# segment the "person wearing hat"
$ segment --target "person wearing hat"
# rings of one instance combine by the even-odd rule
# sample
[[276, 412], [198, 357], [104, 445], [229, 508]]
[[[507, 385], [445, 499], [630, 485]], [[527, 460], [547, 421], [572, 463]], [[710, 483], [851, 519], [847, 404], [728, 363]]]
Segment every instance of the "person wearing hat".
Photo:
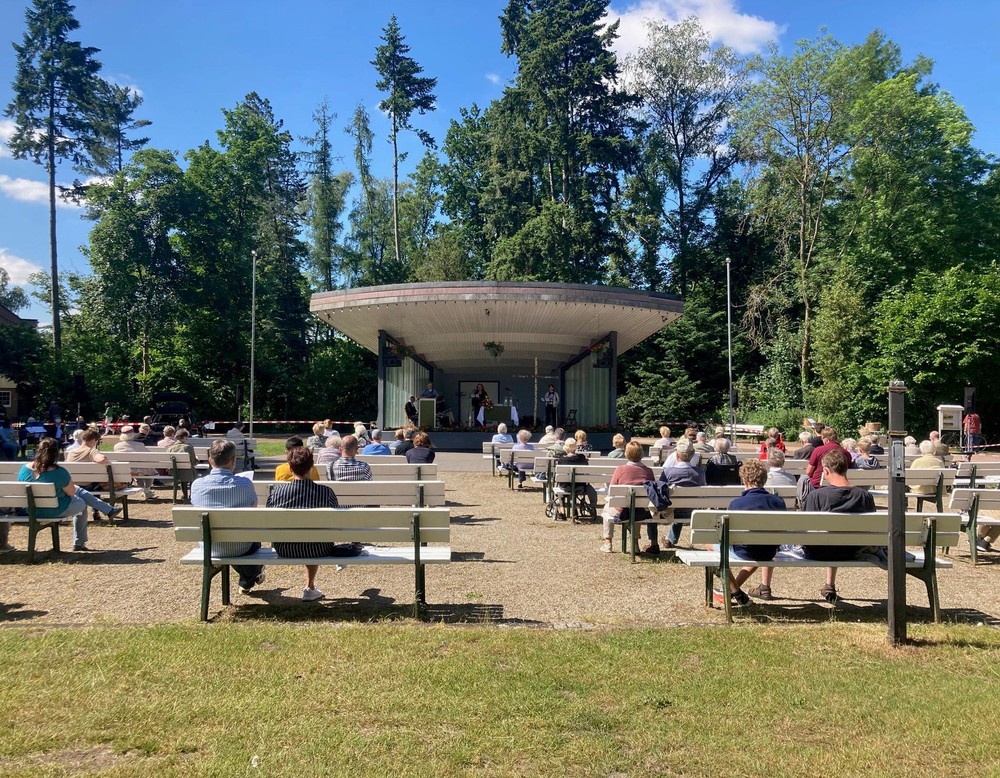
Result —
[[382, 433], [381, 429], [376, 428], [371, 431], [372, 442], [365, 446], [361, 452], [364, 455], [392, 455], [392, 450], [382, 442]]
[[[130, 451], [142, 453], [146, 451], [145, 445], [136, 439], [135, 428], [129, 424], [122, 427], [118, 442], [114, 446], [113, 451], [121, 453]], [[148, 468], [132, 468], [132, 475], [143, 489], [146, 499], [153, 499], [155, 495], [151, 488], [153, 472]]]

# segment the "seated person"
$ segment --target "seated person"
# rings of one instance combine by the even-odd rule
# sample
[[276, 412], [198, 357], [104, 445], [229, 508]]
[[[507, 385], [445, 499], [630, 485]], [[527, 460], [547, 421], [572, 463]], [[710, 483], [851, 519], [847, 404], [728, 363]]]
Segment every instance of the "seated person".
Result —
[[694, 445], [694, 451], [703, 457], [703, 459], [713, 456], [716, 452], [716, 448], [714, 443], [709, 443], [705, 432], [701, 431], [696, 433], [696, 439]]
[[[245, 436], [242, 430], [243, 426], [241, 422], [237, 422], [227, 431], [226, 436], [229, 439], [235, 442], [244, 440]], [[166, 436], [168, 428], [172, 433], [176, 431], [173, 427], [167, 427], [163, 429]]]
[[355, 425], [354, 435], [358, 441], [359, 447], [363, 449], [366, 446], [371, 442], [367, 427], [362, 422], [356, 422]]
[[[575, 437], [565, 440], [563, 454], [555, 458], [555, 465], [586, 465], [589, 459], [583, 454], [578, 452], [578, 445]], [[596, 519], [596, 512], [597, 496], [595, 488], [589, 483], [576, 484], [574, 497], [580, 495], [584, 496], [590, 516]]]
[[306, 447], [311, 449], [315, 452], [317, 452], [325, 446], [325, 436], [326, 428], [322, 423], [318, 422], [312, 426], [313, 435], [308, 438], [305, 443]]
[[624, 437], [621, 433], [616, 433], [612, 440], [613, 449], [607, 455], [608, 458], [626, 458], [626, 443]]
[[660, 438], [652, 446], [659, 448], [665, 452], [675, 448], [676, 443], [672, 437], [670, 428], [666, 426], [661, 426], [659, 430]]
[[[530, 451], [536, 448], [529, 442], [531, 438], [531, 432], [526, 429], [521, 429], [517, 434], [517, 442], [512, 446], [512, 451], [526, 450]], [[518, 479], [518, 489], [523, 489], [523, 484], [526, 476], [526, 472], [534, 470], [533, 465], [522, 464], [515, 466]]]
[[575, 432], [576, 450], [578, 452], [586, 452], [594, 450], [587, 440], [587, 435], [584, 429], [579, 429]]
[[[163, 437], [157, 442], [156, 446], [159, 448], [167, 448], [175, 444], [176, 442], [175, 436], [177, 431], [175, 427], [171, 425], [168, 425], [163, 428]], [[240, 434], [240, 439], [242, 439], [242, 434]], [[230, 437], [228, 433], [226, 437]]]
[[[292, 449], [304, 447], [302, 439], [297, 436], [292, 436], [286, 440], [285, 446], [286, 454], [286, 462], [278, 465], [275, 471], [275, 481], [289, 481], [293, 480], [294, 475], [289, 464], [288, 455]], [[309, 474], [310, 480], [316, 481], [320, 480], [318, 470], [313, 466]], [[313, 462], [311, 456], [309, 461]]]
[[[944, 457], [949, 453], [947, 446], [939, 442], [924, 440], [919, 445], [921, 456], [912, 461], [908, 469], [947, 469]], [[917, 484], [907, 488], [909, 493], [917, 495], [934, 495], [937, 487], [933, 484]]]
[[545, 426], [545, 431], [542, 437], [537, 442], [537, 446], [540, 448], [545, 448], [550, 445], [556, 440], [555, 429], [552, 425]]
[[182, 453], [187, 453], [189, 460], [190, 470], [179, 476], [178, 482], [181, 488], [182, 496], [184, 500], [188, 499], [189, 486], [194, 481], [196, 472], [197, 460], [193, 447], [187, 443], [189, 434], [187, 429], [182, 429], [176, 432], [176, 442], [165, 450], [169, 452]]
[[[728, 507], [732, 510], [765, 510], [769, 511], [786, 510], [786, 505], [783, 499], [766, 491], [764, 487], [768, 476], [768, 471], [760, 460], [748, 460], [742, 463], [739, 473], [744, 489], [743, 494], [732, 501]], [[773, 559], [778, 549], [777, 545], [737, 545], [732, 546], [732, 552], [738, 557], [752, 561], [765, 561]], [[756, 570], [757, 566], [743, 567], [735, 576], [730, 571], [729, 578], [729, 591], [734, 603], [741, 606], [749, 604], [749, 597], [741, 588], [743, 584]], [[773, 572], [773, 567], [763, 567], [761, 571], [761, 584], [751, 590], [750, 595], [763, 600], [772, 600], [770, 585]], [[779, 455], [784, 462], [784, 453], [776, 448], [771, 451], [771, 456]]]
[[564, 447], [566, 441], [564, 428], [558, 428], [553, 431], [554, 440], [549, 445], [546, 451], [548, 456], [555, 457], [561, 456], [565, 450]]
[[405, 454], [407, 462], [411, 464], [429, 464], [434, 462], [435, 457], [435, 453], [431, 447], [431, 440], [428, 434], [421, 431], [416, 434], [413, 439], [413, 447], [408, 450]]
[[783, 468], [786, 460], [785, 453], [776, 448], [771, 450], [767, 464], [768, 466], [765, 487], [780, 486], [795, 486], [797, 482], [797, 478]]
[[341, 450], [342, 440], [339, 433], [325, 438], [325, 443], [324, 447], [315, 458], [314, 462], [318, 470], [326, 468], [337, 460], [341, 455]]
[[872, 441], [870, 437], [866, 436], [857, 441], [857, 455], [852, 461], [851, 468], [868, 470], [881, 468], [879, 460], [872, 454]]
[[409, 427], [404, 430], [404, 439], [396, 448], [394, 454], [404, 456], [408, 451], [413, 448], [414, 443], [413, 442], [418, 430], [414, 427]]
[[[122, 427], [118, 442], [113, 447], [114, 452], [122, 453], [131, 451], [143, 454], [146, 450], [145, 445], [137, 440], [134, 428], [130, 424]], [[136, 481], [143, 489], [146, 499], [151, 499], [155, 497], [152, 486], [154, 471], [149, 468], [134, 467], [131, 472]]]
[[492, 437], [491, 442], [495, 444], [500, 443], [509, 444], [513, 444], [514, 441], [512, 437], [508, 432], [508, 426], [502, 422], [497, 425], [497, 432]]
[[[616, 468], [608, 485], [641, 485], [656, 478], [653, 471], [641, 461], [643, 454], [642, 446], [636, 441], [630, 441], [624, 447], [624, 456], [627, 461]], [[601, 548], [602, 552], [610, 553], [612, 549], [613, 532], [615, 523], [620, 520], [623, 509], [606, 507], [602, 515], [603, 521], [603, 534], [604, 542]], [[649, 518], [649, 512], [645, 509], [636, 509], [636, 520]], [[650, 548], [656, 547], [657, 535], [655, 531], [649, 536]], [[647, 533], [655, 525], [647, 524]]]
[[729, 444], [725, 438], [718, 438], [714, 440], [715, 453], [707, 462], [705, 468], [706, 484], [711, 485], [738, 485], [740, 481], [739, 470], [740, 465], [736, 457], [729, 453]]
[[371, 442], [365, 446], [361, 452], [364, 455], [381, 455], [390, 456], [392, 452], [389, 447], [382, 442], [382, 429], [376, 428], [371, 431]]
[[328, 478], [332, 481], [373, 481], [373, 474], [371, 468], [366, 462], [359, 461], [355, 458], [359, 449], [359, 440], [353, 435], [347, 435], [342, 437], [342, 456], [328, 467]]
[[[705, 473], [691, 463], [694, 455], [693, 446], [689, 441], [678, 441], [674, 454], [674, 462], [664, 466], [659, 479], [672, 487], [679, 486], [706, 486]], [[665, 547], [669, 549], [677, 546], [682, 528], [684, 523], [675, 521], [670, 526]], [[656, 525], [649, 525], [651, 545], [646, 553], [659, 553]], [[674, 519], [690, 519], [690, 509], [674, 509]]]
[[[317, 483], [308, 476], [315, 471], [312, 451], [303, 445], [287, 450], [287, 464], [292, 475], [291, 480], [275, 486], [268, 495], [266, 507], [281, 508], [338, 508], [339, 504], [333, 488]], [[276, 554], [283, 558], [312, 558], [332, 556], [357, 556], [361, 551], [360, 545], [352, 543], [338, 544], [331, 542], [276, 542], [272, 544]], [[304, 602], [321, 599], [324, 595], [316, 586], [317, 565], [306, 565], [305, 585], [302, 596]]]
[[408, 400], [404, 405], [404, 414], [412, 426], [417, 426], [418, 420], [418, 412], [415, 403], [415, 396], [410, 396]]
[[10, 427], [9, 422], [5, 421], [0, 426], [0, 453], [6, 459], [12, 461], [16, 460], [20, 447], [14, 430]]
[[822, 439], [817, 436], [813, 436], [809, 431], [803, 431], [799, 436], [801, 446], [792, 453], [792, 458], [798, 460], [809, 460], [815, 447], [822, 445]]
[[[823, 485], [809, 492], [805, 498], [804, 511], [830, 511], [840, 513], [859, 513], [874, 512], [876, 508], [873, 496], [865, 489], [851, 485], [847, 477], [850, 458], [842, 448], [833, 448], [825, 453], [821, 460]], [[814, 546], [804, 545], [801, 550], [807, 559], [830, 561], [855, 559], [859, 554], [868, 550], [864, 547], [846, 546]], [[831, 567], [826, 570], [826, 582], [820, 593], [827, 602], [835, 603], [839, 597], [835, 584], [837, 568]]]
[[904, 439], [904, 456], [919, 456], [923, 453], [918, 446], [915, 438], [911, 436], [906, 436]]
[[400, 427], [394, 431], [394, 439], [387, 444], [392, 454], [396, 454], [398, 447], [405, 441], [405, 432], [404, 428]]

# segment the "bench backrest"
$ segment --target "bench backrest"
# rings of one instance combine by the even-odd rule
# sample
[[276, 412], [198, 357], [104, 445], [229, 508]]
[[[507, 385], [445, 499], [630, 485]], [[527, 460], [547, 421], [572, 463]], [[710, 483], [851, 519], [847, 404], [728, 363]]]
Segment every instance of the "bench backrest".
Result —
[[17, 481], [18, 474], [25, 462], [17, 461], [0, 461], [0, 480], [9, 481]]
[[[670, 497], [673, 509], [695, 510], [700, 509], [722, 509], [727, 508], [733, 499], [742, 495], [744, 490], [742, 486], [677, 486], [671, 488]], [[774, 494], [784, 500], [788, 509], [794, 508], [796, 495], [796, 486], [792, 485], [763, 487], [770, 493]]]
[[90, 462], [65, 462], [60, 464], [70, 472], [75, 484], [82, 485], [93, 483], [130, 483], [132, 478], [129, 462], [119, 462], [111, 461], [105, 464], [98, 464]]
[[970, 488], [957, 488], [952, 491], [948, 507], [950, 511], [970, 511], [974, 497], [977, 504], [977, 510], [1000, 511], [1000, 489]]
[[[940, 480], [945, 488], [953, 485], [956, 474], [956, 470], [931, 468], [925, 469], [914, 469], [910, 468], [905, 470], [905, 481], [908, 486], [923, 485], [936, 486]], [[867, 487], [887, 488], [889, 477], [889, 469], [884, 467], [870, 470], [854, 469], [848, 470], [847, 478], [851, 485]]]
[[[208, 450], [211, 446], [218, 438], [191, 438], [189, 437], [186, 442], [191, 445], [199, 462], [207, 462], [208, 456]], [[236, 447], [236, 454], [238, 458], [246, 456], [253, 456], [256, 452], [257, 444], [257, 440], [253, 438], [245, 438], [241, 440], [230, 439]]]
[[[695, 510], [691, 518], [692, 545], [710, 545], [722, 542], [723, 527], [727, 525], [730, 544], [777, 544], [810, 545], [885, 546], [888, 541], [889, 513], [844, 514], [827, 512]], [[942, 514], [907, 511], [904, 524], [906, 546], [924, 546], [932, 521], [936, 529], [936, 546], [941, 547], [957, 546], [961, 520], [959, 514]]]
[[204, 539], [203, 517], [207, 520], [211, 542], [355, 542], [379, 544], [396, 543], [448, 543], [450, 539], [450, 512], [448, 508], [377, 508], [315, 509], [240, 508], [210, 509], [184, 506], [173, 508], [172, 516], [175, 527], [175, 540], [183, 542], [198, 542]]
[[533, 465], [534, 461], [536, 457], [544, 457], [544, 450], [518, 450], [508, 449], [500, 454], [500, 459], [501, 463], [509, 467], [513, 465], [527, 467]]
[[8, 480], [1, 480], [0, 485], [0, 508], [8, 509], [25, 508], [58, 508], [58, 501], [55, 490], [55, 485], [51, 483]]
[[610, 481], [616, 469], [622, 462], [615, 465], [595, 465], [591, 464], [583, 465], [556, 465], [553, 477], [556, 483], [572, 484], [597, 483], [605, 484]]
[[[334, 492], [340, 504], [354, 506], [404, 506], [439, 507], [445, 505], [445, 485], [443, 481], [398, 481], [383, 480], [379, 481], [349, 481], [337, 482], [325, 481], [321, 483]], [[254, 480], [254, 486], [259, 505], [263, 506], [266, 502], [269, 492], [280, 481]]]
[[968, 479], [970, 487], [974, 488], [982, 483], [987, 479], [995, 480], [1000, 474], [1000, 462], [981, 462], [959, 461], [955, 477], [963, 479]]
[[[374, 481], [389, 480], [408, 480], [413, 481], [436, 480], [438, 473], [438, 467], [436, 463], [426, 464], [409, 464], [401, 457], [382, 457], [386, 462], [378, 462], [368, 461]], [[319, 467], [321, 480], [326, 480], [326, 467]]]
[[175, 467], [178, 472], [191, 472], [190, 457], [184, 452], [170, 452], [163, 449], [159, 451], [151, 449], [144, 452], [131, 451], [117, 452], [107, 452], [106, 455], [110, 461], [127, 463], [135, 467], [171, 469]]
[[515, 443], [500, 443], [484, 442], [482, 445], [482, 453], [486, 456], [494, 456], [500, 452], [509, 451]]

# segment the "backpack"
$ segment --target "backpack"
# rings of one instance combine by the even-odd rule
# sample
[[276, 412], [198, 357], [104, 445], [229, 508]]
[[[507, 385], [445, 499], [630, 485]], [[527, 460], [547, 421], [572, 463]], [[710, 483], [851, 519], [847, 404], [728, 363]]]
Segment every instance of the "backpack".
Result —
[[669, 497], [670, 489], [668, 484], [664, 482], [656, 480], [646, 480], [643, 484], [650, 502], [657, 512], [665, 510], [671, 506], [671, 501]]

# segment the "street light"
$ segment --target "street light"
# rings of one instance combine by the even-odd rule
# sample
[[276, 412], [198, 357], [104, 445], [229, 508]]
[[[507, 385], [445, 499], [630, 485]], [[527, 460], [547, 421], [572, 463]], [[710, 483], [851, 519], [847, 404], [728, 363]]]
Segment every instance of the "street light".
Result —
[[729, 392], [730, 430], [730, 440], [735, 442], [735, 417], [733, 395], [733, 371], [732, 348], [731, 309], [731, 278], [730, 274], [731, 264], [731, 259], [726, 257], [727, 306], [728, 370]]
[[251, 250], [252, 262], [252, 294], [251, 317], [251, 344], [250, 367], [249, 398], [249, 437], [253, 439], [254, 405], [255, 349], [256, 309], [256, 274], [257, 254], [256, 250]]

